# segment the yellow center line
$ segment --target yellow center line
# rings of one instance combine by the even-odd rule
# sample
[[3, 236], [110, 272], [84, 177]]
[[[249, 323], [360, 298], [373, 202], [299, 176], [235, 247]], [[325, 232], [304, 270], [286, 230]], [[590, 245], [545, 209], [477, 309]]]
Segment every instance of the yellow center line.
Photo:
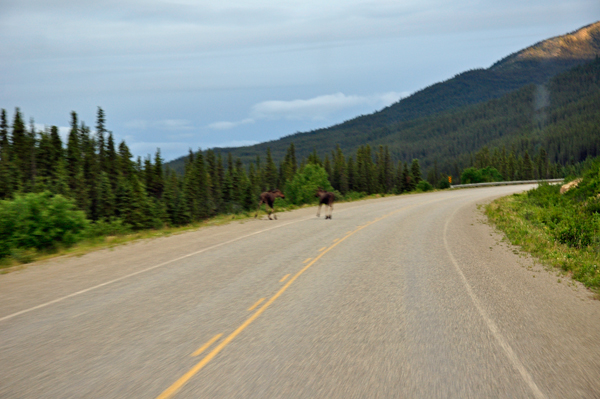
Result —
[[322, 247], [324, 248], [319, 249], [319, 252], [321, 252], [325, 250], [326, 249], [328, 248], [326, 247]]
[[222, 333], [220, 334], [218, 334], [215, 336], [192, 354], [193, 357], [200, 355], [201, 353], [209, 347], [223, 335]]
[[286, 280], [290, 275], [291, 274], [288, 274], [284, 276], [279, 282], [282, 282]]
[[359, 227], [352, 231], [335, 243], [328, 247], [324, 247], [321, 253], [292, 277], [285, 285], [240, 326], [222, 341], [198, 363], [187, 372], [161, 394], [156, 399], [164, 399], [169, 398], [173, 395], [197, 373], [202, 369], [234, 339], [255, 320], [280, 296], [286, 291], [288, 287], [292, 285], [295, 280], [313, 265], [328, 252], [349, 237], [364, 228], [380, 220], [407, 208], [408, 207], [404, 207]]
[[340, 239], [338, 238], [337, 238], [332, 241], [335, 242], [336, 242]]
[[252, 311], [253, 310], [262, 303], [265, 299], [266, 298], [262, 298], [260, 299], [252, 306], [248, 309], [248, 311]]
[[305, 264], [312, 260], [312, 258], [308, 258], [302, 263]]

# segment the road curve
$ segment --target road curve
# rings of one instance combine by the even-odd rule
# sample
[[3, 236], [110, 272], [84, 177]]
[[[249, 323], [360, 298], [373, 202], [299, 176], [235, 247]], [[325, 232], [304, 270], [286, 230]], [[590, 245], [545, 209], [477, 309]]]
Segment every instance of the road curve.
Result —
[[506, 243], [487, 223], [477, 206], [497, 197], [532, 187], [510, 186], [418, 194], [334, 205], [333, 220], [316, 219], [314, 207], [279, 214], [278, 221], [257, 220], [201, 229], [195, 232], [134, 243], [73, 258], [55, 259], [0, 276], [0, 398], [525, 398], [600, 398], [600, 304], [583, 288], [544, 269]]

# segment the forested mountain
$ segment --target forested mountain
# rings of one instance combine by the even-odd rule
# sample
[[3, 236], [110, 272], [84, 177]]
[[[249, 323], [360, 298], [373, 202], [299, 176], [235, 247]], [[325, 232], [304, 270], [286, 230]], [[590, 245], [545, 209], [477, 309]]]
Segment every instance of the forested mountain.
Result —
[[[547, 96], [552, 97], [552, 91], [547, 84], [553, 76], [594, 59], [600, 52], [600, 21], [572, 33], [547, 40], [508, 56], [487, 69], [479, 69], [468, 71], [446, 81], [432, 85], [378, 112], [369, 115], [361, 116], [329, 128], [290, 135], [277, 140], [246, 147], [215, 149], [217, 153], [230, 153], [247, 164], [269, 148], [276, 163], [282, 160], [289, 145], [294, 143], [299, 158], [305, 157], [316, 148], [319, 156], [329, 155], [338, 144], [345, 153], [355, 152], [358, 147], [367, 143], [373, 145], [384, 144], [389, 145], [394, 161], [409, 161], [418, 157], [426, 169], [436, 160], [447, 169], [447, 173], [453, 173], [454, 169], [449, 169], [449, 164], [457, 162], [457, 167], [465, 167], [464, 161], [471, 153], [501, 136], [514, 136], [514, 129], [520, 130], [519, 139], [528, 137], [524, 132], [532, 132], [535, 124], [527, 125], [526, 120], [531, 121], [533, 109], [546, 109]], [[167, 164], [178, 172], [183, 172], [184, 157]], [[511, 118], [498, 121], [508, 114], [503, 111], [510, 113]], [[488, 118], [488, 112], [493, 112], [495, 120]], [[505, 145], [521, 144], [504, 140]], [[468, 128], [464, 124], [466, 120], [472, 121]], [[516, 120], [508, 120], [517, 115]], [[478, 107], [474, 104], [487, 104]], [[492, 101], [502, 98], [500, 102]]]

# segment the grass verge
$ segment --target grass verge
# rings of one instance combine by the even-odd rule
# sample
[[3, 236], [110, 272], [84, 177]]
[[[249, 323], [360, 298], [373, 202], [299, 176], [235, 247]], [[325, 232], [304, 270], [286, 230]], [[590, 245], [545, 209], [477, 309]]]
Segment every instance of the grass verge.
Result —
[[544, 213], [544, 209], [528, 200], [528, 193], [523, 193], [501, 198], [494, 201], [486, 206], [485, 212], [491, 222], [506, 235], [507, 239], [514, 245], [520, 246], [522, 250], [530, 253], [538, 259], [540, 263], [570, 276], [595, 292], [598, 300], [600, 292], [600, 245], [590, 245], [579, 247], [570, 246], [560, 242], [556, 238], [556, 234], [548, 224], [540, 222], [540, 215]]

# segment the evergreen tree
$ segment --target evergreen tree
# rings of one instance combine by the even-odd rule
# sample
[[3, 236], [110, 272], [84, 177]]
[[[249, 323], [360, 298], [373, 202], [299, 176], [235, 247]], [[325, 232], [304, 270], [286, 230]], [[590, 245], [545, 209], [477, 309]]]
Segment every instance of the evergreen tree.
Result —
[[210, 185], [211, 191], [210, 195], [213, 201], [216, 212], [220, 212], [222, 205], [222, 182], [219, 171], [219, 166], [213, 150], [209, 149], [206, 153], [206, 163], [208, 171], [210, 177], [211, 187]]
[[106, 142], [105, 136], [106, 132], [105, 121], [105, 115], [103, 109], [99, 106], [97, 112], [96, 132], [97, 136], [98, 156], [98, 160], [100, 171], [105, 171], [110, 175], [108, 176], [116, 178], [117, 176], [108, 172], [110, 166], [106, 154]]
[[418, 159], [413, 159], [411, 166], [411, 173], [413, 178], [414, 184], [415, 187], [422, 179], [421, 173], [420, 166]]
[[112, 132], [108, 132], [108, 137], [105, 148], [104, 163], [102, 170], [106, 171], [110, 179], [115, 181], [118, 177], [117, 164], [117, 155], [116, 151]]
[[[117, 215], [115, 207], [117, 202], [116, 194], [113, 191], [113, 184], [111, 184], [109, 176], [106, 171], [101, 171], [98, 180], [99, 183], [97, 193], [94, 219], [109, 219]], [[118, 189], [121, 188], [119, 206], [127, 199], [123, 197], [126, 193], [130, 195], [128, 188], [127, 181], [124, 177], [120, 176], [117, 182]], [[119, 187], [119, 181], [122, 185]]]
[[334, 159], [333, 176], [331, 183], [334, 188], [339, 191], [343, 194], [346, 194], [349, 190], [348, 175], [346, 163], [344, 156], [341, 149], [338, 144], [333, 159]]
[[207, 218], [213, 213], [214, 205], [211, 196], [210, 198], [209, 175], [204, 161], [204, 157], [201, 151], [198, 151], [196, 155], [194, 169], [196, 188], [198, 207], [198, 218], [203, 219]]
[[403, 168], [402, 161], [398, 161], [397, 170], [396, 168], [395, 185], [395, 191], [397, 194], [401, 194], [404, 190], [404, 186], [403, 179], [404, 173]]
[[72, 110], [71, 117], [71, 129], [68, 137], [66, 161], [67, 171], [67, 179], [71, 197], [75, 199], [78, 206], [82, 210], [87, 209], [87, 198], [83, 172], [82, 158], [81, 155], [80, 138], [77, 114]]
[[351, 191], [359, 191], [358, 186], [356, 174], [356, 170], [354, 161], [353, 157], [349, 157], [347, 162], [348, 184], [348, 190]]
[[26, 180], [29, 174], [29, 152], [26, 128], [19, 108], [16, 109], [12, 127], [12, 142], [10, 146], [12, 150], [11, 150], [10, 154], [12, 158], [10, 162], [14, 165], [16, 174], [15, 177], [18, 182], [18, 186], [21, 187], [25, 186]]
[[409, 169], [408, 164], [404, 162], [402, 174], [402, 192], [409, 192], [414, 190], [416, 186], [416, 184], [412, 175], [411, 169]]
[[132, 155], [124, 140], [119, 145], [119, 152], [116, 164], [117, 164], [118, 178], [123, 178], [127, 180], [131, 179], [136, 173], [136, 169], [135, 162], [132, 161]]
[[0, 120], [0, 160], [7, 159], [8, 161], [8, 155], [10, 151], [9, 143], [8, 124], [7, 117], [5, 109], [1, 109]]
[[200, 208], [198, 201], [199, 196], [198, 187], [195, 170], [195, 156], [190, 148], [186, 164], [183, 185], [183, 195], [186, 206], [186, 213], [188, 214], [191, 221], [195, 221], [199, 220]]
[[163, 164], [163, 160], [160, 153], [160, 149], [158, 147], [155, 154], [154, 163], [154, 172], [152, 192], [153, 196], [158, 200], [161, 200], [163, 193], [164, 189]]
[[272, 157], [270, 148], [267, 148], [266, 155], [266, 163], [265, 168], [263, 174], [266, 187], [267, 190], [277, 189], [277, 168], [274, 162]]
[[384, 148], [383, 163], [382, 180], [382, 184], [386, 193], [392, 193], [394, 188], [394, 168], [389, 149], [387, 145]]
[[526, 151], [523, 157], [523, 165], [522, 172], [523, 170], [522, 178], [525, 180], [531, 180], [534, 178], [533, 173], [533, 166], [528, 152]]
[[323, 166], [327, 174], [328, 180], [332, 181], [331, 180], [332, 176], [333, 173], [330, 160], [328, 155], [326, 155], [324, 161]]

